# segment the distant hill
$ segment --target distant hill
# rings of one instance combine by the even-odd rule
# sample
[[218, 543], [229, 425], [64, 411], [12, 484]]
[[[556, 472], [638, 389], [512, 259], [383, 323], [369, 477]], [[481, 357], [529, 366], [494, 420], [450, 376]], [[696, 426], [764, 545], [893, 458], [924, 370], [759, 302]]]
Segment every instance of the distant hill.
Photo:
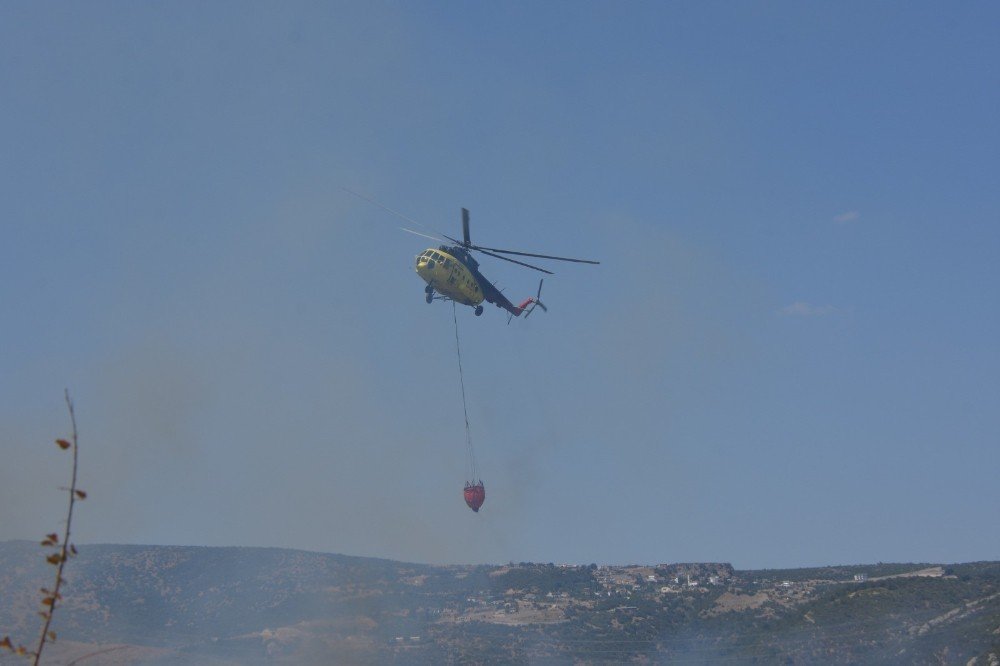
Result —
[[[607, 567], [524, 563], [499, 566], [436, 566], [280, 549], [89, 545], [68, 565], [64, 605], [55, 616], [58, 641], [46, 649], [46, 664], [236, 664], [621, 663], [806, 663], [1000, 664], [1000, 562], [949, 565], [887, 564], [783, 570], [740, 571], [723, 562]], [[0, 541], [0, 632], [27, 644], [38, 636], [38, 589], [49, 584], [52, 573], [36, 543]], [[0, 656], [1, 664], [24, 662]]]

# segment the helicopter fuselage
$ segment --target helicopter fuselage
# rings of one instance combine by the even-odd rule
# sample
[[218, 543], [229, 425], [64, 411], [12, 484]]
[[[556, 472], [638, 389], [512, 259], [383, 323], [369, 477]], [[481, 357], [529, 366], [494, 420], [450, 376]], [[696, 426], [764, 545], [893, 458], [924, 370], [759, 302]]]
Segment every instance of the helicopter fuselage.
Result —
[[415, 269], [418, 275], [427, 283], [429, 287], [443, 296], [462, 304], [475, 307], [481, 304], [486, 297], [474, 271], [456, 256], [460, 252], [451, 252], [443, 246], [438, 249], [428, 249], [417, 256]]

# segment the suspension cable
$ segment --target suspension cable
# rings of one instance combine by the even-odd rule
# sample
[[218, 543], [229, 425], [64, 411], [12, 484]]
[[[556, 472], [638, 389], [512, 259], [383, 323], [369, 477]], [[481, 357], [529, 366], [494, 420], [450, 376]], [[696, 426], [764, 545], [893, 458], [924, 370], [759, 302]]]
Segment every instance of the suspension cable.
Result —
[[471, 439], [471, 433], [467, 409], [466, 396], [464, 384], [464, 375], [462, 365], [461, 352], [459, 340], [459, 332], [457, 318], [457, 306], [453, 300], [453, 317], [455, 329], [455, 337], [463, 405], [463, 411], [465, 423], [465, 430], [468, 471], [471, 477], [467, 480], [471, 483], [478, 481], [478, 474], [473, 446]]

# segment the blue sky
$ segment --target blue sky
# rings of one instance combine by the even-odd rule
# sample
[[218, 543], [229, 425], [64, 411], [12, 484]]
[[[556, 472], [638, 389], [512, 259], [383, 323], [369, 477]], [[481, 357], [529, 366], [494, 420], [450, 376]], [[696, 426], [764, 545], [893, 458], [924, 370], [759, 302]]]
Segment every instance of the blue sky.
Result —
[[[1000, 12], [993, 3], [772, 3], [393, 3], [4, 5], [0, 10], [0, 299], [5, 311], [0, 334], [0, 539], [39, 537], [59, 521], [67, 459], [49, 442], [67, 431], [62, 389], [75, 396], [82, 438], [81, 483], [91, 494], [78, 512], [77, 541], [289, 547], [430, 562], [614, 562], [729, 561], [741, 568], [883, 561], [961, 561], [1000, 558], [1000, 409], [1000, 230], [1000, 49], [994, 35]], [[426, 243], [397, 229], [399, 221], [339, 188], [361, 191], [443, 233], [460, 233], [460, 207], [470, 208], [475, 242], [602, 260], [601, 267], [557, 266], [543, 293], [551, 312], [510, 324], [492, 307], [480, 319], [459, 310], [472, 433], [488, 498], [478, 516], [463, 505], [464, 438], [450, 304], [427, 305], [411, 263]], [[537, 273], [485, 258], [482, 267], [514, 300], [534, 292]]]

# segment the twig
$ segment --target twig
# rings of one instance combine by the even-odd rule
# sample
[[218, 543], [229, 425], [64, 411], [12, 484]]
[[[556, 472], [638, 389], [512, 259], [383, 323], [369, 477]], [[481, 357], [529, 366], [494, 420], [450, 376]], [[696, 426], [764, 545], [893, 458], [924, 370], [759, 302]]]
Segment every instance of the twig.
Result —
[[[68, 389], [65, 389], [65, 398], [72, 426], [72, 437], [71, 442], [73, 457], [71, 484], [69, 490], [69, 503], [65, 530], [59, 554], [55, 556], [50, 556], [49, 561], [55, 564], [53, 557], [57, 558], [57, 571], [54, 589], [43, 599], [42, 603], [50, 608], [42, 614], [45, 620], [34, 656], [34, 666], [38, 666], [44, 646], [49, 639], [55, 640], [55, 632], [50, 630], [50, 625], [58, 602], [61, 598], [59, 591], [63, 582], [63, 571], [69, 556], [77, 553], [75, 546], [70, 543], [71, 525], [75, 503], [78, 498], [82, 500], [86, 497], [86, 492], [76, 489], [78, 462], [78, 436], [74, 408]], [[60, 447], [65, 448], [65, 440], [57, 440]], [[50, 534], [50, 539], [55, 544]]]

